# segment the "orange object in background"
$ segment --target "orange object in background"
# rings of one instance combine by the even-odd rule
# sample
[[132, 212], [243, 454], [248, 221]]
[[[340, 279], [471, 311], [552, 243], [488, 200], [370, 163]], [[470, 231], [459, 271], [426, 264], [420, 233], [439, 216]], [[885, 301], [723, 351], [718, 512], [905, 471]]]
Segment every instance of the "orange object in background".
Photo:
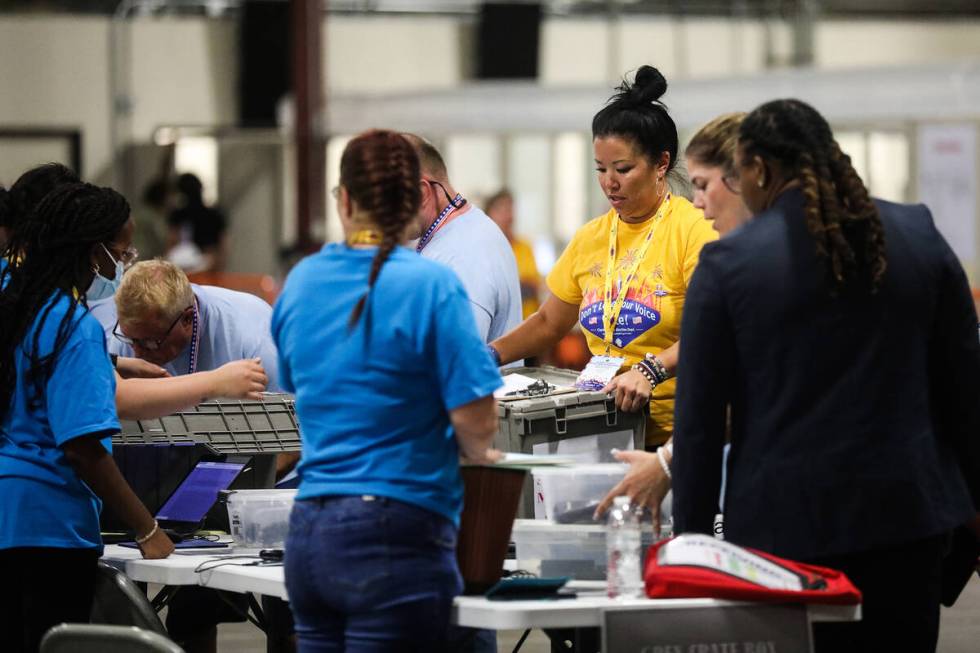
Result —
[[553, 365], [560, 368], [580, 371], [586, 366], [592, 355], [588, 347], [586, 338], [577, 325], [574, 330], [563, 337], [554, 348], [552, 352]]
[[278, 282], [270, 275], [243, 273], [211, 272], [195, 272], [187, 275], [190, 282], [202, 285], [215, 286], [256, 295], [271, 305], [275, 302], [280, 290]]
[[976, 309], [979, 316], [980, 314], [980, 289], [973, 289], [972, 292]]

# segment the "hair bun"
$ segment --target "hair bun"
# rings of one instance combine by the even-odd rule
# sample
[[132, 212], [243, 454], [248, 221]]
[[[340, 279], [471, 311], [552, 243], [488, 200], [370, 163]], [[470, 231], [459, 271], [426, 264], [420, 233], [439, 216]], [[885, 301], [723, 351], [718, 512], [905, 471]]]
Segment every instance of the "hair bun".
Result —
[[629, 95], [638, 103], [644, 104], [659, 101], [666, 91], [668, 86], [667, 81], [663, 75], [657, 68], [647, 65], [643, 65], [636, 72], [633, 85], [629, 90]]

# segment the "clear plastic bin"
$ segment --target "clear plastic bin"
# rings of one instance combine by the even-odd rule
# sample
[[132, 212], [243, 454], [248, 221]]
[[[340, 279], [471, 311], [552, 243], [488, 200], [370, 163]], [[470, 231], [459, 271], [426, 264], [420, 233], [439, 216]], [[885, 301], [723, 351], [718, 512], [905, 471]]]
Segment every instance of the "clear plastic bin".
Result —
[[[578, 580], [600, 580], [606, 578], [606, 529], [604, 524], [589, 525], [569, 524], [557, 524], [543, 520], [531, 520], [517, 519], [514, 524], [512, 538], [515, 544], [517, 564], [519, 568], [534, 572], [544, 577], [569, 576]], [[648, 523], [643, 525], [641, 542], [643, 555], [654, 542], [652, 526]]]
[[256, 549], [271, 548], [283, 548], [288, 530], [289, 516], [296, 494], [295, 488], [281, 490], [239, 490], [229, 493], [227, 501], [230, 529], [236, 548]]
[[628, 465], [616, 463], [601, 463], [586, 465], [574, 465], [566, 467], [541, 467], [532, 469], [534, 496], [534, 517], [538, 519], [547, 519], [560, 522], [565, 521], [564, 516], [572, 515], [571, 521], [589, 521], [586, 514], [584, 520], [573, 519], [576, 513], [587, 513], [590, 506], [594, 507], [618, 483], [623, 479], [628, 469]]

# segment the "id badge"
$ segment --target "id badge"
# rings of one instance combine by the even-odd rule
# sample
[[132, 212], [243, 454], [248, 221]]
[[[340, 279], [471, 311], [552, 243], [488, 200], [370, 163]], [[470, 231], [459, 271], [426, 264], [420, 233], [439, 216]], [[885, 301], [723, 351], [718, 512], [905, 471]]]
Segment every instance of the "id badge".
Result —
[[618, 357], [597, 355], [592, 357], [577, 379], [575, 385], [577, 389], [584, 391], [601, 391], [614, 377], [625, 362], [626, 358]]

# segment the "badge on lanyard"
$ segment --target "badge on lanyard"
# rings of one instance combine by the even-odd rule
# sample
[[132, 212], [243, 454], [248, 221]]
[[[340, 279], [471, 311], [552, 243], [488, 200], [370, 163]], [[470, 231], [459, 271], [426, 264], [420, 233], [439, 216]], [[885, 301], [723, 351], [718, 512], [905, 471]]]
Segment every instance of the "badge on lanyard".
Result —
[[604, 356], [593, 356], [576, 381], [576, 387], [582, 390], [600, 390], [613, 378], [625, 361], [625, 357], [609, 356], [614, 345], [615, 331], [627, 294], [636, 276], [639, 267], [648, 252], [657, 228], [664, 216], [670, 200], [668, 192], [652, 220], [639, 252], [627, 270], [615, 300], [612, 296], [618, 243], [618, 218], [614, 219], [609, 236], [609, 255], [606, 270], [603, 305], [603, 339], [605, 343]]

